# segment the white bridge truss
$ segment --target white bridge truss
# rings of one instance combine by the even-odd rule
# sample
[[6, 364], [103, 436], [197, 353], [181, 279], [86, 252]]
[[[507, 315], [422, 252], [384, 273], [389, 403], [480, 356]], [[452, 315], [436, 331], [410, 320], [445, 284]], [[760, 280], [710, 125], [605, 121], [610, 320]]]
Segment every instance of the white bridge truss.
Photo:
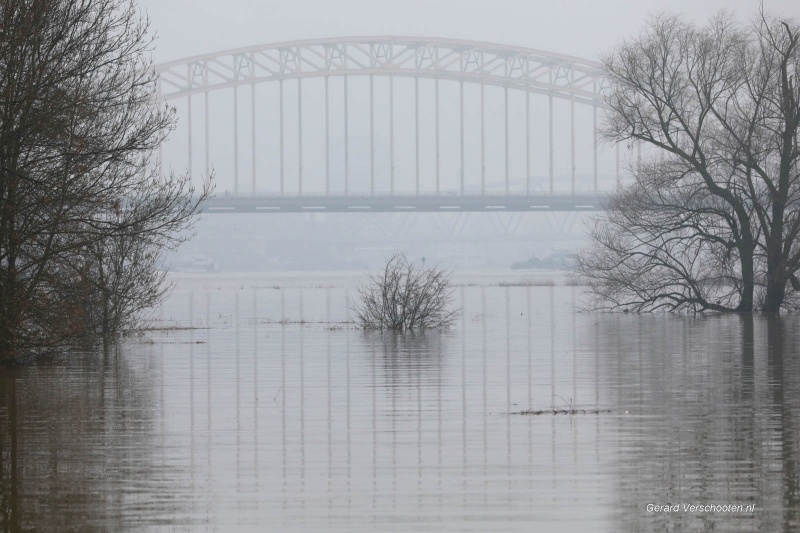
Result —
[[[307, 195], [310, 191], [303, 184], [303, 115], [302, 80], [306, 78], [325, 78], [325, 190], [322, 196], [335, 196], [330, 187], [330, 166], [328, 112], [328, 77], [344, 77], [345, 147], [344, 196], [350, 195], [347, 120], [347, 78], [353, 76], [370, 76], [370, 189], [356, 193], [374, 195], [374, 140], [372, 76], [390, 77], [396, 77], [427, 78], [436, 80], [436, 197], [441, 193], [439, 185], [439, 80], [457, 81], [460, 85], [461, 195], [465, 195], [464, 180], [464, 83], [479, 84], [481, 88], [481, 194], [487, 193], [486, 180], [483, 86], [501, 86], [505, 92], [505, 195], [511, 196], [509, 169], [509, 90], [525, 92], [525, 139], [530, 153], [530, 94], [545, 95], [549, 100], [549, 194], [554, 194], [553, 145], [553, 98], [570, 101], [571, 157], [571, 193], [577, 194], [576, 181], [575, 105], [591, 106], [593, 113], [592, 126], [596, 132], [597, 110], [603, 107], [603, 94], [608, 84], [599, 63], [566, 55], [491, 43], [445, 39], [390, 36], [318, 39], [248, 47], [192, 57], [157, 65], [160, 96], [167, 101], [186, 97], [188, 104], [189, 173], [192, 173], [192, 95], [205, 95], [205, 133], [206, 173], [209, 169], [208, 92], [233, 87], [233, 115], [238, 118], [240, 105], [236, 89], [265, 82], [279, 82], [281, 94], [280, 133], [280, 169], [269, 169], [279, 173], [280, 189], [278, 197]], [[298, 183], [287, 184], [284, 160], [283, 84], [284, 80], [297, 80], [298, 99], [297, 103]], [[256, 134], [255, 117], [252, 128], [252, 186], [246, 186], [239, 171], [239, 126], [234, 117], [234, 174], [233, 202], [247, 192], [257, 195]], [[414, 99], [416, 118], [416, 196], [432, 196], [420, 190], [419, 85], [417, 80]], [[593, 195], [598, 198], [605, 196], [598, 190], [597, 135], [593, 132]], [[392, 128], [390, 194], [395, 194], [394, 135]], [[527, 154], [527, 195], [532, 195], [530, 154]], [[617, 177], [619, 181], [619, 154], [617, 150]], [[253, 95], [252, 108], [254, 118], [256, 101]], [[596, 200], [590, 203], [598, 206], [603, 202]], [[567, 206], [556, 210], [574, 210]]]
[[565, 55], [491, 43], [443, 39], [427, 39], [403, 37], [354, 37], [299, 41], [251, 47], [192, 57], [158, 65], [157, 69], [161, 82], [162, 97], [168, 99], [251, 83], [311, 77], [359, 75], [375, 75], [435, 78], [486, 84], [550, 95], [590, 105], [603, 105], [602, 92], [607, 84], [599, 63]]

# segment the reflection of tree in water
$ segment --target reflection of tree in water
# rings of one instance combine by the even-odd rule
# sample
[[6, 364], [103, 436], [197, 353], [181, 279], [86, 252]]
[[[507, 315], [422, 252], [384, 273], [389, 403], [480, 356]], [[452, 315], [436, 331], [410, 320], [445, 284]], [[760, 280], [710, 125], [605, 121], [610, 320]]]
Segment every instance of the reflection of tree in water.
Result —
[[[786, 318], [779, 316], [770, 316], [766, 318], [768, 326], [768, 387], [772, 393], [772, 401], [769, 405], [773, 420], [768, 430], [771, 434], [770, 447], [778, 446], [780, 450], [780, 464], [775, 465], [782, 471], [783, 483], [778, 489], [782, 489], [783, 507], [783, 531], [797, 531], [800, 527], [800, 455], [798, 445], [800, 427], [797, 422], [800, 411], [800, 361], [795, 356], [798, 352], [797, 321]], [[788, 337], [788, 331], [795, 332], [793, 337]]]
[[[800, 414], [800, 360], [789, 355], [797, 353], [799, 318], [792, 316], [724, 316], [699, 319], [671, 317], [637, 317], [619, 316], [600, 316], [599, 326], [603, 332], [597, 350], [612, 396], [621, 419], [614, 440], [617, 444], [618, 504], [621, 531], [795, 531], [799, 530], [800, 492], [797, 418]], [[646, 504], [755, 504], [756, 513], [647, 513]]]
[[138, 500], [133, 486], [148, 486], [147, 494], [174, 494], [172, 475], [155, 456], [152, 438], [156, 399], [153, 388], [158, 379], [152, 368], [145, 368], [147, 358], [137, 358], [129, 364], [133, 352], [122, 355], [117, 350], [107, 356], [88, 354], [71, 356], [69, 360], [42, 366], [5, 369], [0, 374], [0, 528], [4, 531], [106, 531], [123, 529], [126, 521], [140, 525], [156, 518], [151, 513], [154, 501]]
[[385, 382], [394, 391], [401, 392], [417, 385], [439, 387], [443, 372], [444, 356], [447, 349], [448, 333], [439, 331], [427, 331], [411, 333], [383, 332], [364, 331], [363, 338], [367, 353], [373, 354], [380, 362], [385, 378]]

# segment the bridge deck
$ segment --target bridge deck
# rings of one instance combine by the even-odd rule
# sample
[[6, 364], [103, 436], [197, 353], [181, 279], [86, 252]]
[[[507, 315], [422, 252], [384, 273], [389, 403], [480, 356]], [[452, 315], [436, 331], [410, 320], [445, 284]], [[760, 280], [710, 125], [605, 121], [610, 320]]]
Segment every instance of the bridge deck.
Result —
[[520, 195], [477, 195], [473, 196], [445, 195], [393, 196], [263, 196], [241, 195], [237, 196], [222, 194], [209, 199], [202, 207], [203, 211], [211, 213], [248, 213], [325, 212], [347, 213], [362, 212], [525, 212], [548, 211], [601, 211], [608, 200], [608, 194]]

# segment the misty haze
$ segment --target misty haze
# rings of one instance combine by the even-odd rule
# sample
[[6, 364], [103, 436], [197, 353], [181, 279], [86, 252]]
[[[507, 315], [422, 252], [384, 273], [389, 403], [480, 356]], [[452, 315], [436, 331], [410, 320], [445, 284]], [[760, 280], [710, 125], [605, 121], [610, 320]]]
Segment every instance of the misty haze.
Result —
[[[800, 526], [800, 276], [800, 6], [787, 0], [721, 2], [490, 2], [269, 2], [190, 0], [4, 0], [0, 2], [0, 127], [0, 524], [2, 531], [598, 531], [796, 531]], [[38, 62], [48, 38], [59, 53]]]

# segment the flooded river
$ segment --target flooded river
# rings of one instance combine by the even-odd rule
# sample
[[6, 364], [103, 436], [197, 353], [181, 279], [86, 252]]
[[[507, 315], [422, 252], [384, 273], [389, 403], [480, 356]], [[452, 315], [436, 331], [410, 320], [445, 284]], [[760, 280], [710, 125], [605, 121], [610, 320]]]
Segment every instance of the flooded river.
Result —
[[0, 379], [0, 523], [3, 531], [356, 531], [546, 531], [550, 532], [739, 531], [788, 532], [800, 529], [800, 317], [681, 316], [577, 313], [580, 288], [544, 285], [520, 276], [460, 276], [454, 294], [462, 318], [451, 331], [418, 335], [367, 334], [351, 324], [347, 301], [355, 297], [356, 276], [300, 274], [277, 276], [183, 276], [159, 315], [158, 328], [122, 341], [110, 354], [83, 354], [33, 367], [3, 370]]

